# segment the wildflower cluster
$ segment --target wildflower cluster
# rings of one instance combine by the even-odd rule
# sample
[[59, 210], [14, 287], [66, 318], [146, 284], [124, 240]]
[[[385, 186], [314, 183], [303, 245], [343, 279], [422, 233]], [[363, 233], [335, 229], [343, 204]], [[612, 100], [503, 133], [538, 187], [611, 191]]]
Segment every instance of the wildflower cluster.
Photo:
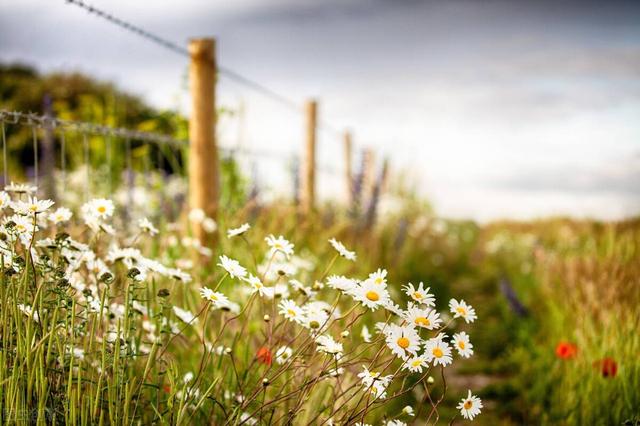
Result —
[[[228, 254], [217, 254], [172, 224], [157, 227], [147, 217], [136, 220], [138, 234], [132, 238], [118, 231], [115, 205], [111, 199], [93, 199], [72, 210], [33, 196], [35, 188], [13, 184], [0, 193], [1, 224], [0, 252], [3, 262], [1, 306], [3, 336], [15, 336], [6, 364], [29, 379], [11, 386], [14, 399], [28, 391], [29, 380], [38, 380], [38, 399], [49, 405], [47, 423], [73, 417], [77, 406], [91, 422], [107, 414], [110, 421], [169, 422], [179, 423], [212, 418], [246, 425], [262, 422], [295, 423], [363, 424], [368, 419], [396, 426], [421, 413], [420, 407], [406, 406], [399, 412], [383, 412], [383, 419], [373, 408], [400, 397], [423, 382], [431, 418], [438, 413], [438, 403], [428, 394], [434, 368], [445, 369], [456, 357], [467, 358], [474, 354], [468, 332], [454, 329], [476, 321], [475, 309], [462, 300], [451, 299], [448, 312], [438, 311], [435, 296], [425, 284], [390, 285], [388, 271], [381, 268], [360, 278], [332, 273], [332, 268], [345, 270], [358, 264], [356, 253], [334, 238], [325, 243], [331, 260], [324, 265], [310, 254], [296, 254], [296, 246], [280, 234], [254, 238], [249, 223], [226, 230], [227, 242], [249, 247], [251, 263], [234, 259], [234, 244]], [[471, 419], [483, 408], [480, 400], [469, 392], [458, 407], [463, 417]], [[219, 226], [196, 209], [187, 218], [211, 233]], [[186, 253], [197, 253], [208, 270], [201, 274]], [[311, 405], [306, 401], [329, 392], [334, 396], [323, 404]], [[136, 412], [136, 405], [153, 404], [154, 411]], [[144, 249], [160, 247], [154, 259]], [[19, 360], [34, 358], [28, 365]], [[50, 398], [61, 393], [65, 398]]]

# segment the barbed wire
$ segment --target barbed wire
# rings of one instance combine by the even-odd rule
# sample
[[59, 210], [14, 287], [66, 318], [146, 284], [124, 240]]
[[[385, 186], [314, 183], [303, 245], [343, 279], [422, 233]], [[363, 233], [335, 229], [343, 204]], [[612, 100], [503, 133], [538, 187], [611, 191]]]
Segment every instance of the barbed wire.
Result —
[[[169, 40], [131, 23], [95, 7], [81, 0], [64, 0], [69, 4], [77, 6], [125, 30], [133, 33], [175, 53], [185, 57], [190, 57], [188, 50]], [[302, 113], [303, 111], [300, 104], [256, 81], [247, 77], [238, 72], [226, 67], [218, 65], [217, 72], [235, 82], [251, 89], [297, 113]], [[320, 128], [337, 136], [342, 134], [339, 130], [325, 121], [318, 122]]]
[[[118, 137], [127, 140], [141, 141], [159, 144], [167, 144], [177, 146], [188, 146], [189, 142], [185, 140], [179, 140], [166, 135], [123, 128], [114, 127], [87, 122], [60, 119], [49, 116], [28, 112], [12, 111], [0, 108], [0, 122], [6, 124], [27, 126], [33, 128], [37, 127], [42, 128], [61, 129], [86, 134]], [[252, 150], [244, 148], [217, 147], [224, 155], [237, 155], [262, 159], [266, 158], [283, 162], [289, 161], [298, 154], [260, 150]], [[333, 174], [341, 171], [329, 165], [316, 164], [316, 169], [322, 173]]]
[[119, 137], [123, 139], [136, 140], [161, 144], [166, 144], [179, 146], [188, 145], [188, 141], [178, 140], [166, 135], [123, 128], [114, 127], [92, 123], [61, 119], [29, 112], [30, 113], [0, 109], [0, 121], [9, 124], [18, 124], [33, 127], [63, 128], [81, 133], [86, 133]]

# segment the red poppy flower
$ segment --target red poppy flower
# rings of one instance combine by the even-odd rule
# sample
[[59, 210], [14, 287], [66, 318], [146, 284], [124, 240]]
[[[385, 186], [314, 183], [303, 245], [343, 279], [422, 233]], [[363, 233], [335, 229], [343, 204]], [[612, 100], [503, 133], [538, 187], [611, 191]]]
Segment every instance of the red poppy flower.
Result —
[[272, 361], [272, 355], [270, 351], [267, 347], [261, 347], [257, 352], [256, 357], [258, 361], [264, 364], [271, 365]]
[[556, 356], [562, 359], [569, 359], [574, 358], [577, 354], [578, 349], [576, 345], [572, 343], [564, 341], [560, 341], [557, 345], [555, 350]]
[[603, 377], [607, 378], [616, 376], [618, 367], [617, 363], [613, 358], [606, 357], [593, 363], [594, 367], [600, 370]]

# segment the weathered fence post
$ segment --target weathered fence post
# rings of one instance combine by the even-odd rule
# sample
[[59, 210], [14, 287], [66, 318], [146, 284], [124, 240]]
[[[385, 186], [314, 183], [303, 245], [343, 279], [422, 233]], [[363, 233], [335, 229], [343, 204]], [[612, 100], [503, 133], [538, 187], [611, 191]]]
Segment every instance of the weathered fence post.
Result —
[[313, 211], [315, 203], [315, 177], [316, 155], [317, 123], [317, 102], [314, 100], [308, 100], [305, 105], [305, 116], [306, 120], [305, 137], [305, 149], [301, 180], [300, 208], [303, 215], [309, 214]]
[[[190, 149], [189, 154], [189, 205], [190, 209], [198, 208], [203, 210], [207, 216], [216, 219], [219, 199], [219, 163], [215, 137], [216, 131], [215, 89], [216, 71], [215, 48], [215, 40], [210, 38], [190, 39], [188, 50], [191, 58], [189, 76], [190, 92], [192, 101], [189, 128]], [[207, 238], [207, 234], [200, 224], [192, 224], [195, 237], [199, 239], [202, 244], [211, 244], [214, 239]]]
[[352, 205], [353, 193], [353, 185], [352, 162], [352, 136], [349, 131], [345, 131], [343, 137], [344, 144], [345, 164], [346, 193], [347, 197], [346, 200], [348, 205]]
[[368, 202], [372, 195], [376, 180], [375, 171], [375, 154], [372, 148], [365, 148], [363, 155], [363, 181], [362, 198], [364, 202]]

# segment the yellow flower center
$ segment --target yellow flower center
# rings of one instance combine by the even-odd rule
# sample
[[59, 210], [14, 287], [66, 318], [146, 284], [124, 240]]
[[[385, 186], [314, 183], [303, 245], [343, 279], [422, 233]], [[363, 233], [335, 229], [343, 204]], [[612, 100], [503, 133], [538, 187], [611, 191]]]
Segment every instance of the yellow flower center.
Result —
[[218, 297], [216, 295], [212, 294], [209, 297], [209, 299], [212, 301], [217, 301], [218, 299]]
[[456, 310], [459, 314], [464, 315], [466, 315], [466, 310], [462, 307], [458, 307]]
[[465, 343], [462, 341], [461, 340], [458, 344], [459, 348], [461, 349], [465, 349]]
[[382, 284], [383, 280], [381, 277], [378, 277], [375, 279], [375, 283], [378, 284]]
[[368, 291], [366, 294], [366, 298], [374, 302], [378, 301], [380, 297], [378, 293], [374, 291]]
[[33, 204], [29, 206], [29, 210], [33, 212], [37, 211], [37, 206], [34, 204]]
[[415, 367], [417, 367], [421, 365], [422, 364], [422, 360], [421, 359], [417, 359], [412, 362], [412, 366]]
[[399, 346], [404, 349], [408, 348], [410, 344], [410, 342], [408, 338], [404, 337], [400, 337], [397, 341], [398, 346]]
[[439, 358], [443, 356], [443, 352], [441, 348], [437, 347], [433, 349], [432, 354], [437, 358]]
[[290, 316], [296, 316], [296, 312], [294, 310], [290, 309], [287, 310], [287, 311]]
[[431, 324], [429, 320], [425, 317], [419, 317], [414, 320], [416, 325], [424, 326], [425, 327], [429, 327]]
[[106, 211], [106, 207], [104, 206], [99, 206], [97, 209], [99, 213], [105, 213]]
[[464, 406], [463, 404], [464, 409], [468, 410], [471, 409], [473, 404], [472, 403], [470, 400], [466, 400], [468, 401], [465, 401]]
[[414, 299], [419, 299], [419, 300], [423, 298], [422, 294], [419, 292], [414, 292], [413, 295]]

